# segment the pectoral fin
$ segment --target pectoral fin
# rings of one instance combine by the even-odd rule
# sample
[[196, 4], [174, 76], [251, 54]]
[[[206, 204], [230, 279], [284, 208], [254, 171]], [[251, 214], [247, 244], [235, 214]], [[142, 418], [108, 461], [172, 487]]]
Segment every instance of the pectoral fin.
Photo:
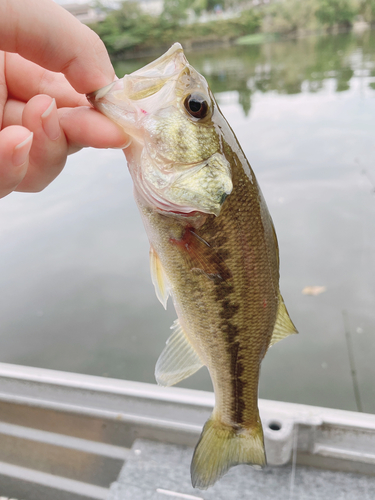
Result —
[[202, 238], [191, 228], [187, 228], [181, 239], [177, 240], [171, 239], [171, 243], [175, 245], [181, 253], [185, 261], [187, 266], [192, 272], [205, 274], [210, 279], [223, 281], [227, 280], [231, 277], [231, 273], [222, 256], [206, 241]]
[[156, 364], [155, 371], [156, 380], [159, 385], [166, 386], [170, 386], [177, 383], [193, 374], [203, 366], [203, 364], [187, 337], [178, 320], [172, 324], [173, 333], [167, 341], [166, 346], [162, 352]]
[[165, 309], [167, 305], [167, 301], [170, 294], [170, 290], [165, 273], [159, 258], [153, 247], [150, 247], [150, 268], [152, 281], [154, 285], [156, 295], [159, 300]]
[[279, 304], [276, 322], [270, 343], [269, 347], [273, 345], [277, 342], [285, 338], [291, 334], [295, 334], [298, 333], [293, 323], [290, 318], [284, 303], [282, 296], [279, 293]]

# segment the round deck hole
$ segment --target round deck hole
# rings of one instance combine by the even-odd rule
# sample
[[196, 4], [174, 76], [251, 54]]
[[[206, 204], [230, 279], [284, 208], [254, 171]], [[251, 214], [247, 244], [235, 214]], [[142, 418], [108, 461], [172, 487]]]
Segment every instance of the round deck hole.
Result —
[[269, 423], [269, 428], [274, 431], [279, 431], [281, 429], [282, 425], [281, 423], [274, 421]]

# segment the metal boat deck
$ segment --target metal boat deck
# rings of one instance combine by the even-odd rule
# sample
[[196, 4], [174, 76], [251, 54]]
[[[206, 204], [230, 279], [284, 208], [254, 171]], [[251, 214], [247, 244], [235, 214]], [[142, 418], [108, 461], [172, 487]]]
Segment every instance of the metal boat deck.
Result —
[[269, 466], [261, 472], [246, 466], [235, 467], [213, 487], [206, 491], [194, 490], [190, 483], [190, 461], [203, 424], [211, 412], [215, 400], [212, 393], [176, 388], [160, 388], [155, 385], [5, 364], [0, 364], [0, 496], [28, 500], [81, 500], [96, 499], [119, 500], [167, 500], [171, 499], [236, 500], [251, 498], [259, 500], [333, 499], [348, 500], [359, 498], [371, 500], [375, 499], [375, 415], [264, 400], [259, 402]]

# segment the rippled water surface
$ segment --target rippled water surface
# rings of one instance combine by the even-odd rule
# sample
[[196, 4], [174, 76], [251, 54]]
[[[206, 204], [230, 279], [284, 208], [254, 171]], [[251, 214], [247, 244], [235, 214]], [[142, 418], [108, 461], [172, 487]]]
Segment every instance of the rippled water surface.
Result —
[[[245, 47], [188, 55], [190, 62], [207, 77], [225, 115], [235, 132], [258, 178], [274, 221], [280, 244], [282, 293], [292, 318], [301, 333], [273, 346], [263, 362], [260, 386], [260, 397], [317, 405], [375, 412], [374, 384], [375, 320], [375, 32], [359, 35], [349, 34]], [[150, 382], [154, 382], [154, 364], [170, 333], [169, 328], [175, 317], [172, 305], [166, 313], [155, 297], [149, 274], [147, 239], [132, 196], [132, 183], [121, 151], [85, 150], [71, 157], [62, 175], [41, 194], [13, 194], [0, 201], [1, 237], [0, 284], [0, 361]], [[203, 369], [180, 385], [209, 390], [211, 385], [207, 371]], [[116, 62], [119, 77], [149, 61]], [[304, 295], [303, 288], [326, 287], [319, 295]], [[358, 387], [356, 398], [353, 383]]]

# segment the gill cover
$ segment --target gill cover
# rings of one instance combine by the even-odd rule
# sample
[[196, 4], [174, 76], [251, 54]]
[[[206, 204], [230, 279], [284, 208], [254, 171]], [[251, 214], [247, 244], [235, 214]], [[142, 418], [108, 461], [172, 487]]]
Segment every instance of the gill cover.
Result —
[[88, 99], [97, 109], [124, 128], [133, 139], [132, 146], [125, 151], [136, 191], [148, 205], [160, 210], [185, 214], [197, 211], [209, 214], [219, 215], [222, 204], [232, 190], [231, 168], [223, 152], [219, 128], [215, 126], [215, 113], [218, 113], [217, 106], [205, 80], [187, 61], [180, 44], [176, 43], [160, 58], [138, 70], [89, 95]]

